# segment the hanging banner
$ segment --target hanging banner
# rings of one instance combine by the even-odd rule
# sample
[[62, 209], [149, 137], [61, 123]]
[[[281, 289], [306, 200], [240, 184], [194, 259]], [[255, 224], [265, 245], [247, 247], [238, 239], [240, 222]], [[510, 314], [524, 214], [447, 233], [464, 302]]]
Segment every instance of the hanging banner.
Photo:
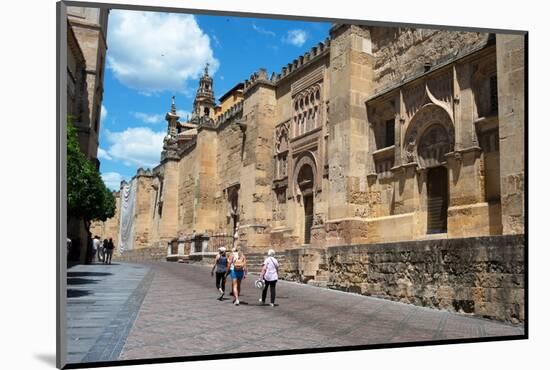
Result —
[[135, 206], [136, 199], [137, 181], [134, 177], [130, 182], [124, 184], [121, 190], [120, 213], [119, 251], [122, 256], [125, 250], [133, 250], [134, 234]]

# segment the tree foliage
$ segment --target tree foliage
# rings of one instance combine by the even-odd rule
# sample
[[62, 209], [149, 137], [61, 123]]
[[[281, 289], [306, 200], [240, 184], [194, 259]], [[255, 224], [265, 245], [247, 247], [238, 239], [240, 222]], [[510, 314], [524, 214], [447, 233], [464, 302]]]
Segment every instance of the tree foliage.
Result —
[[114, 215], [116, 206], [114, 197], [112, 193], [105, 185], [99, 173], [94, 165], [87, 159], [85, 155], [81, 152], [77, 137], [76, 131], [69, 117], [67, 128], [67, 210], [69, 216], [82, 219], [87, 223], [92, 220], [100, 220], [104, 221]]

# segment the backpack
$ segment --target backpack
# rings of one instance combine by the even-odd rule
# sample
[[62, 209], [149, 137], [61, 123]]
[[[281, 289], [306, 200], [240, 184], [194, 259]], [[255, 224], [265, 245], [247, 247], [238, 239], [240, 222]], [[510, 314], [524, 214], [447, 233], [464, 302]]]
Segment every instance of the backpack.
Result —
[[242, 270], [244, 269], [245, 261], [243, 257], [238, 257], [233, 263], [234, 269], [238, 271]]

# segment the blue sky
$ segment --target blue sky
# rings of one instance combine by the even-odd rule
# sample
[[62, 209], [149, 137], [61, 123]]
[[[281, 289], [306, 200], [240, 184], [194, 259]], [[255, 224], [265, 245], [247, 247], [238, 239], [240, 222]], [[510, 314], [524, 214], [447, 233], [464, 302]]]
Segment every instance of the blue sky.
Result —
[[193, 96], [205, 64], [210, 63], [210, 73], [213, 77], [215, 92], [217, 99], [237, 83], [244, 80], [261, 67], [279, 73], [281, 68], [328, 36], [329, 23], [289, 21], [219, 16], [212, 16], [114, 10], [110, 14], [108, 29], [108, 42], [100, 136], [99, 155], [102, 175], [106, 183], [111, 189], [118, 190], [120, 181], [130, 179], [139, 167], [151, 168], [159, 163], [162, 140], [166, 133], [166, 122], [163, 117], [171, 105], [171, 96], [175, 94], [177, 108], [183, 120], [192, 108]]

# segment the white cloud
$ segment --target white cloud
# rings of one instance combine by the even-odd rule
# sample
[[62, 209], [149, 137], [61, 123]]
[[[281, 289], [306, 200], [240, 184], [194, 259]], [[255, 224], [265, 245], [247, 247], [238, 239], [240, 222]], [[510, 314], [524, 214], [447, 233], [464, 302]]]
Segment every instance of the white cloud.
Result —
[[121, 132], [113, 132], [106, 130], [105, 135], [107, 140], [111, 145], [107, 151], [109, 156], [116, 160], [120, 161], [127, 166], [148, 167], [154, 167], [159, 164], [163, 143], [163, 139], [166, 134], [165, 130], [156, 132], [147, 127], [133, 127]]
[[274, 37], [276, 36], [275, 32], [267, 30], [263, 28], [256, 26], [257, 25], [253, 23], [252, 26], [253, 29], [257, 32], [261, 34], [262, 34]]
[[294, 30], [292, 30], [288, 31], [286, 37], [282, 40], [285, 42], [291, 44], [295, 46], [300, 47], [305, 43], [308, 38], [308, 35], [306, 31], [298, 29]]
[[221, 48], [222, 47], [221, 43], [218, 38], [215, 34], [211, 34], [212, 40], [213, 38], [214, 43], [216, 46]]
[[98, 150], [98, 159], [112, 160], [112, 157], [103, 149], [99, 147]]
[[165, 115], [161, 114], [150, 114], [139, 112], [134, 112], [133, 114], [135, 118], [139, 119], [140, 120], [145, 123], [155, 124], [160, 123], [164, 121]]
[[101, 107], [100, 116], [100, 121], [102, 124], [105, 120], [107, 116], [108, 112], [104, 105], [102, 103]]
[[122, 175], [116, 172], [105, 172], [107, 173], [102, 173], [101, 176], [105, 184], [109, 189], [117, 191], [120, 190], [120, 184], [123, 179]]
[[[166, 122], [165, 119], [166, 114], [149, 114], [141, 112], [133, 112], [133, 116], [143, 122], [149, 124], [157, 124], [161, 123]], [[176, 113], [180, 116], [180, 120], [185, 120], [188, 114], [190, 116], [190, 112], [183, 110], [177, 110]]]
[[210, 71], [213, 75], [219, 66], [218, 60], [214, 58], [209, 36], [202, 31], [193, 15], [117, 10], [112, 10], [109, 17], [109, 30], [108, 35], [109, 55], [107, 59], [107, 64], [119, 81], [126, 86], [137, 90], [141, 93], [147, 95], [165, 90], [174, 91], [185, 91], [187, 80], [199, 77], [206, 63], [210, 63]]

